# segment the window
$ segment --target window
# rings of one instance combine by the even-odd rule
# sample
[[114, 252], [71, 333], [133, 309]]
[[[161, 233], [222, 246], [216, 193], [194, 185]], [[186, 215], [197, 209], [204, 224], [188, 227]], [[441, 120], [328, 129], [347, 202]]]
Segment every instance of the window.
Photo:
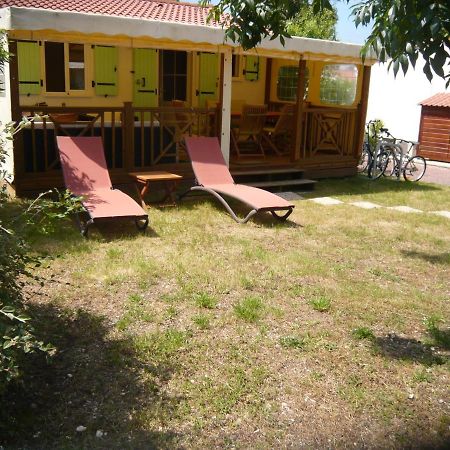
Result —
[[239, 55], [232, 55], [232, 77], [235, 78], [240, 78], [241, 74], [241, 59]]
[[84, 45], [80, 44], [69, 44], [69, 70], [70, 90], [85, 90], [85, 70]]
[[187, 52], [181, 51], [164, 50], [162, 52], [162, 72], [163, 94], [163, 101], [181, 100], [186, 102], [187, 98]]
[[[279, 68], [277, 86], [277, 99], [284, 101], [296, 101], [297, 97], [298, 70], [298, 66], [283, 66]], [[306, 99], [308, 94], [309, 80], [309, 72], [307, 68], [305, 70], [305, 88], [304, 99]]]
[[357, 84], [358, 72], [357, 66], [353, 64], [334, 64], [332, 65], [325, 65], [322, 70], [320, 84], [320, 101], [324, 103], [342, 105], [351, 105], [355, 102]]
[[83, 44], [79, 44], [55, 42], [45, 42], [45, 80], [47, 92], [66, 92], [67, 90], [76, 91], [84, 91], [86, 86], [85, 79], [85, 53]]

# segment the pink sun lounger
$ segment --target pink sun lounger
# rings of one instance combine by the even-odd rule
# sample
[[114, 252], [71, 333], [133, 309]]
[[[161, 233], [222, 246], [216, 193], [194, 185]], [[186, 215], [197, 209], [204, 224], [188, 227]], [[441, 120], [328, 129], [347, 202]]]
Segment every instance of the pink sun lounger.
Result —
[[113, 188], [111, 182], [105, 158], [101, 137], [63, 137], [59, 136], [56, 138], [66, 187], [75, 195], [82, 197], [82, 203], [90, 218], [84, 223], [79, 221], [81, 232], [86, 237], [89, 226], [98, 220], [115, 219], [134, 219], [136, 226], [141, 230], [145, 230], [148, 224], [148, 214], [130, 197], [123, 192]]
[[[214, 137], [185, 137], [187, 151], [191, 161], [196, 180], [197, 185], [192, 187], [190, 191], [205, 191], [216, 197], [224, 206], [236, 222], [245, 223], [256, 213], [266, 211], [271, 213], [274, 217], [280, 220], [286, 220], [293, 210], [294, 205], [289, 203], [282, 198], [265, 190], [235, 183], [224, 160], [219, 143], [218, 138]], [[241, 219], [237, 216], [223, 196], [234, 198], [244, 203], [252, 208], [245, 218]], [[278, 211], [285, 211], [282, 215], [277, 214]]]

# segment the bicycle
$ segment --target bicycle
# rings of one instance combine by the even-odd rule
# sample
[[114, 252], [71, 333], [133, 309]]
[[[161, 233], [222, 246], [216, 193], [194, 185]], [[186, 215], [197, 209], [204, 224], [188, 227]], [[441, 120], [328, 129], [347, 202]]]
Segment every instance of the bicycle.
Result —
[[370, 120], [366, 125], [366, 131], [363, 146], [362, 152], [360, 158], [358, 162], [357, 169], [358, 173], [363, 173], [368, 170], [372, 162], [373, 158], [373, 154], [370, 143], [371, 129], [370, 129], [372, 125], [372, 136], [375, 137], [376, 135], [376, 131], [375, 124], [379, 121], [375, 120]]
[[[417, 142], [410, 141], [403, 139], [396, 139], [385, 127], [379, 130], [394, 141], [390, 144], [385, 142], [382, 147], [383, 149], [380, 157], [381, 161], [380, 165], [384, 167], [383, 174], [385, 176], [396, 176], [398, 180], [402, 174], [406, 181], [418, 182], [423, 177], [426, 171], [426, 160], [420, 156], [411, 156], [412, 151], [417, 144]], [[409, 146], [405, 153], [401, 144], [405, 144]]]

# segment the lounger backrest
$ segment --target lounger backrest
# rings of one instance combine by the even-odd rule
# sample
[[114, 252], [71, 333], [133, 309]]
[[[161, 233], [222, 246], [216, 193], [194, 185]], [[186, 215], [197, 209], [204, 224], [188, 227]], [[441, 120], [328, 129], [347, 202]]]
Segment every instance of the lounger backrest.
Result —
[[223, 157], [219, 142], [217, 137], [185, 137], [187, 151], [191, 160], [194, 173], [198, 183], [204, 186], [216, 184], [234, 184], [234, 181], [230, 173]]
[[82, 195], [97, 189], [106, 188], [111, 188], [111, 182], [105, 158], [102, 141], [101, 137], [67, 137], [58, 136], [56, 139], [60, 154], [60, 159], [66, 186], [68, 189], [76, 195]]

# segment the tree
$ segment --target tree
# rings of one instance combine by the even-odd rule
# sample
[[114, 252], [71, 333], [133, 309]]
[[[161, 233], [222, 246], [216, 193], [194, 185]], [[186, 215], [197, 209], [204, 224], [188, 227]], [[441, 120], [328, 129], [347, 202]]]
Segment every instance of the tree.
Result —
[[[364, 0], [352, 5], [352, 13], [355, 25], [372, 26], [372, 30], [362, 49], [361, 56], [365, 58], [373, 54], [382, 61], [391, 60], [390, 65], [396, 74], [400, 67], [406, 73], [410, 64], [414, 67], [419, 55], [425, 59], [424, 73], [430, 81], [434, 75], [447, 79], [447, 86], [450, 82], [450, 3], [446, 0]], [[239, 43], [245, 49], [256, 47], [264, 38], [279, 39], [283, 45], [286, 37], [290, 36], [287, 25], [301, 10], [306, 5], [311, 5], [315, 14], [332, 9], [331, 0], [219, 0], [218, 4], [211, 9], [211, 17], [226, 29], [225, 34], [226, 38]], [[204, 4], [208, 4], [210, 0], [200, 0]], [[348, 3], [355, 0], [342, 0]]]
[[321, 39], [336, 40], [336, 34], [337, 14], [335, 9], [329, 10], [324, 10], [316, 14], [314, 12], [312, 7], [308, 5], [304, 5], [300, 10], [298, 14], [288, 23], [287, 28], [288, 33], [293, 36], [299, 36], [303, 37]]

